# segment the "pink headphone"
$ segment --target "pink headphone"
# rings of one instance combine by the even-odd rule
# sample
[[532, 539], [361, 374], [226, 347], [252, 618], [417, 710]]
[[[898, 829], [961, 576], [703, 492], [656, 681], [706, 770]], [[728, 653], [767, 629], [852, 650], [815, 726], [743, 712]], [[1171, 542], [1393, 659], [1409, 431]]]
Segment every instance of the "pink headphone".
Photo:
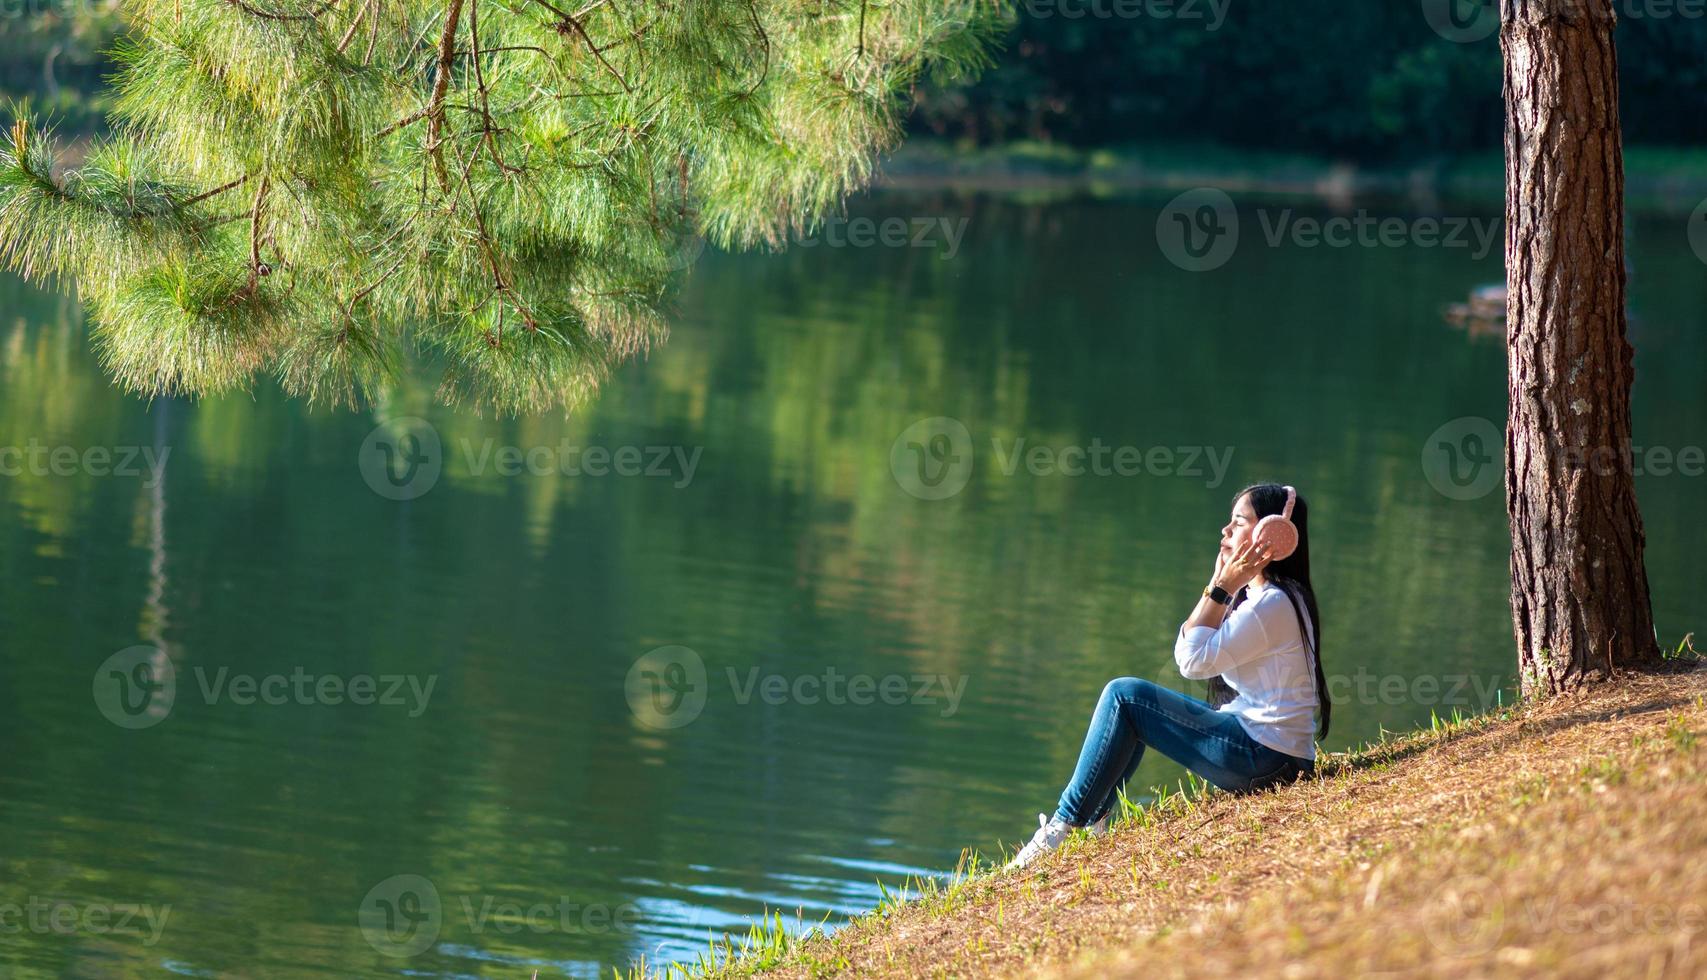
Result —
[[1255, 542], [1268, 550], [1270, 559], [1277, 561], [1289, 557], [1297, 548], [1299, 541], [1299, 532], [1291, 519], [1297, 495], [1294, 487], [1286, 485], [1287, 499], [1282, 514], [1263, 517], [1257, 524], [1252, 537]]

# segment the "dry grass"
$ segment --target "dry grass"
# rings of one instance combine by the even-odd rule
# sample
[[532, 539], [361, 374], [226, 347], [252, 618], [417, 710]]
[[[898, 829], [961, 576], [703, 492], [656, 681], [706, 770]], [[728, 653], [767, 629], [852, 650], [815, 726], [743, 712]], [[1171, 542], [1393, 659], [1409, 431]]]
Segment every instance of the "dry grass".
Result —
[[[977, 878], [924, 900], [907, 903], [764, 957], [776, 976], [1186, 975], [1275, 974], [1302, 977], [1360, 975], [1704, 976], [1707, 967], [1707, 670], [1679, 668], [1667, 673], [1632, 675], [1582, 694], [1398, 739], [1325, 762], [1321, 778], [1250, 798], [1214, 794], [1123, 825], [1106, 840], [1077, 842], [1026, 874]], [[726, 963], [718, 973], [743, 976], [763, 964], [751, 960]]]

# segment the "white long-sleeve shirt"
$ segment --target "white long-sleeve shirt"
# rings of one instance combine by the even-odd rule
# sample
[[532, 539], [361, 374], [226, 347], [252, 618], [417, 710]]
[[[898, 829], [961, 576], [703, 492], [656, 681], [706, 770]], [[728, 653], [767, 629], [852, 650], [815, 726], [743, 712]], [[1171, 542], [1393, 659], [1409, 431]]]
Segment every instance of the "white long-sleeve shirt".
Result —
[[[1189, 679], [1207, 679], [1221, 675], [1238, 696], [1218, 710], [1235, 713], [1246, 732], [1260, 744], [1295, 757], [1314, 760], [1315, 713], [1317, 702], [1313, 655], [1305, 647], [1291, 599], [1276, 585], [1250, 585], [1244, 602], [1228, 612], [1220, 628], [1182, 626], [1175, 645], [1175, 660], [1182, 675]], [[1299, 609], [1314, 641], [1308, 613], [1300, 601]]]

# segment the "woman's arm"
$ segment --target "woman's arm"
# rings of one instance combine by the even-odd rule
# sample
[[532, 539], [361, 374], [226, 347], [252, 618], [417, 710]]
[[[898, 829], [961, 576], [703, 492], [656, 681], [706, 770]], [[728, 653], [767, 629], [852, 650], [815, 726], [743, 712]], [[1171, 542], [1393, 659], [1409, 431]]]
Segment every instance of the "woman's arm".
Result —
[[[1190, 679], [1203, 679], [1216, 676], [1266, 651], [1269, 646], [1265, 628], [1255, 615], [1240, 616], [1223, 631], [1229, 608], [1205, 595], [1199, 599], [1190, 615], [1182, 625], [1176, 644], [1175, 658], [1182, 675]], [[1249, 583], [1268, 561], [1265, 550], [1253, 543], [1248, 543], [1229, 560], [1217, 562], [1217, 572], [1212, 583], [1232, 594]]]
[[[1188, 617], [1182, 625], [1182, 629], [1189, 629], [1195, 627], [1207, 627], [1211, 629], [1219, 629], [1231, 605], [1216, 602], [1207, 595], [1202, 595]], [[1237, 590], [1229, 590], [1230, 595]]]
[[[1249, 542], [1228, 561], [1218, 554], [1216, 568], [1211, 584], [1224, 590], [1231, 596], [1251, 581], [1268, 563], [1265, 550], [1254, 542]], [[1206, 594], [1201, 597], [1183, 625], [1182, 629], [1200, 626], [1218, 630], [1230, 606], [1215, 601]]]

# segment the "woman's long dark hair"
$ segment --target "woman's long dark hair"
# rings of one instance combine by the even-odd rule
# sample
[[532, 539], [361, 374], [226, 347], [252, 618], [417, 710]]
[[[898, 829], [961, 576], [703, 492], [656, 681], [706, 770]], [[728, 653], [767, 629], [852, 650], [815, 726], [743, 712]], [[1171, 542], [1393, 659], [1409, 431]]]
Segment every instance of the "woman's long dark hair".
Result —
[[[1320, 649], [1321, 636], [1319, 610], [1311, 578], [1308, 526], [1308, 509], [1305, 497], [1298, 493], [1290, 519], [1298, 531], [1298, 547], [1287, 558], [1271, 562], [1263, 571], [1264, 577], [1287, 594], [1299, 619], [1300, 635], [1307, 649], [1312, 649], [1320, 719], [1318, 739], [1326, 737], [1329, 729], [1331, 709]], [[1240, 490], [1232, 500], [1235, 507], [1240, 498], [1249, 495], [1251, 506], [1258, 519], [1283, 513], [1287, 497], [1285, 487], [1275, 483], [1257, 483]], [[1309, 617], [1311, 630], [1306, 632], [1299, 608], [1300, 600]], [[1246, 591], [1241, 590], [1234, 607], [1244, 600]]]

